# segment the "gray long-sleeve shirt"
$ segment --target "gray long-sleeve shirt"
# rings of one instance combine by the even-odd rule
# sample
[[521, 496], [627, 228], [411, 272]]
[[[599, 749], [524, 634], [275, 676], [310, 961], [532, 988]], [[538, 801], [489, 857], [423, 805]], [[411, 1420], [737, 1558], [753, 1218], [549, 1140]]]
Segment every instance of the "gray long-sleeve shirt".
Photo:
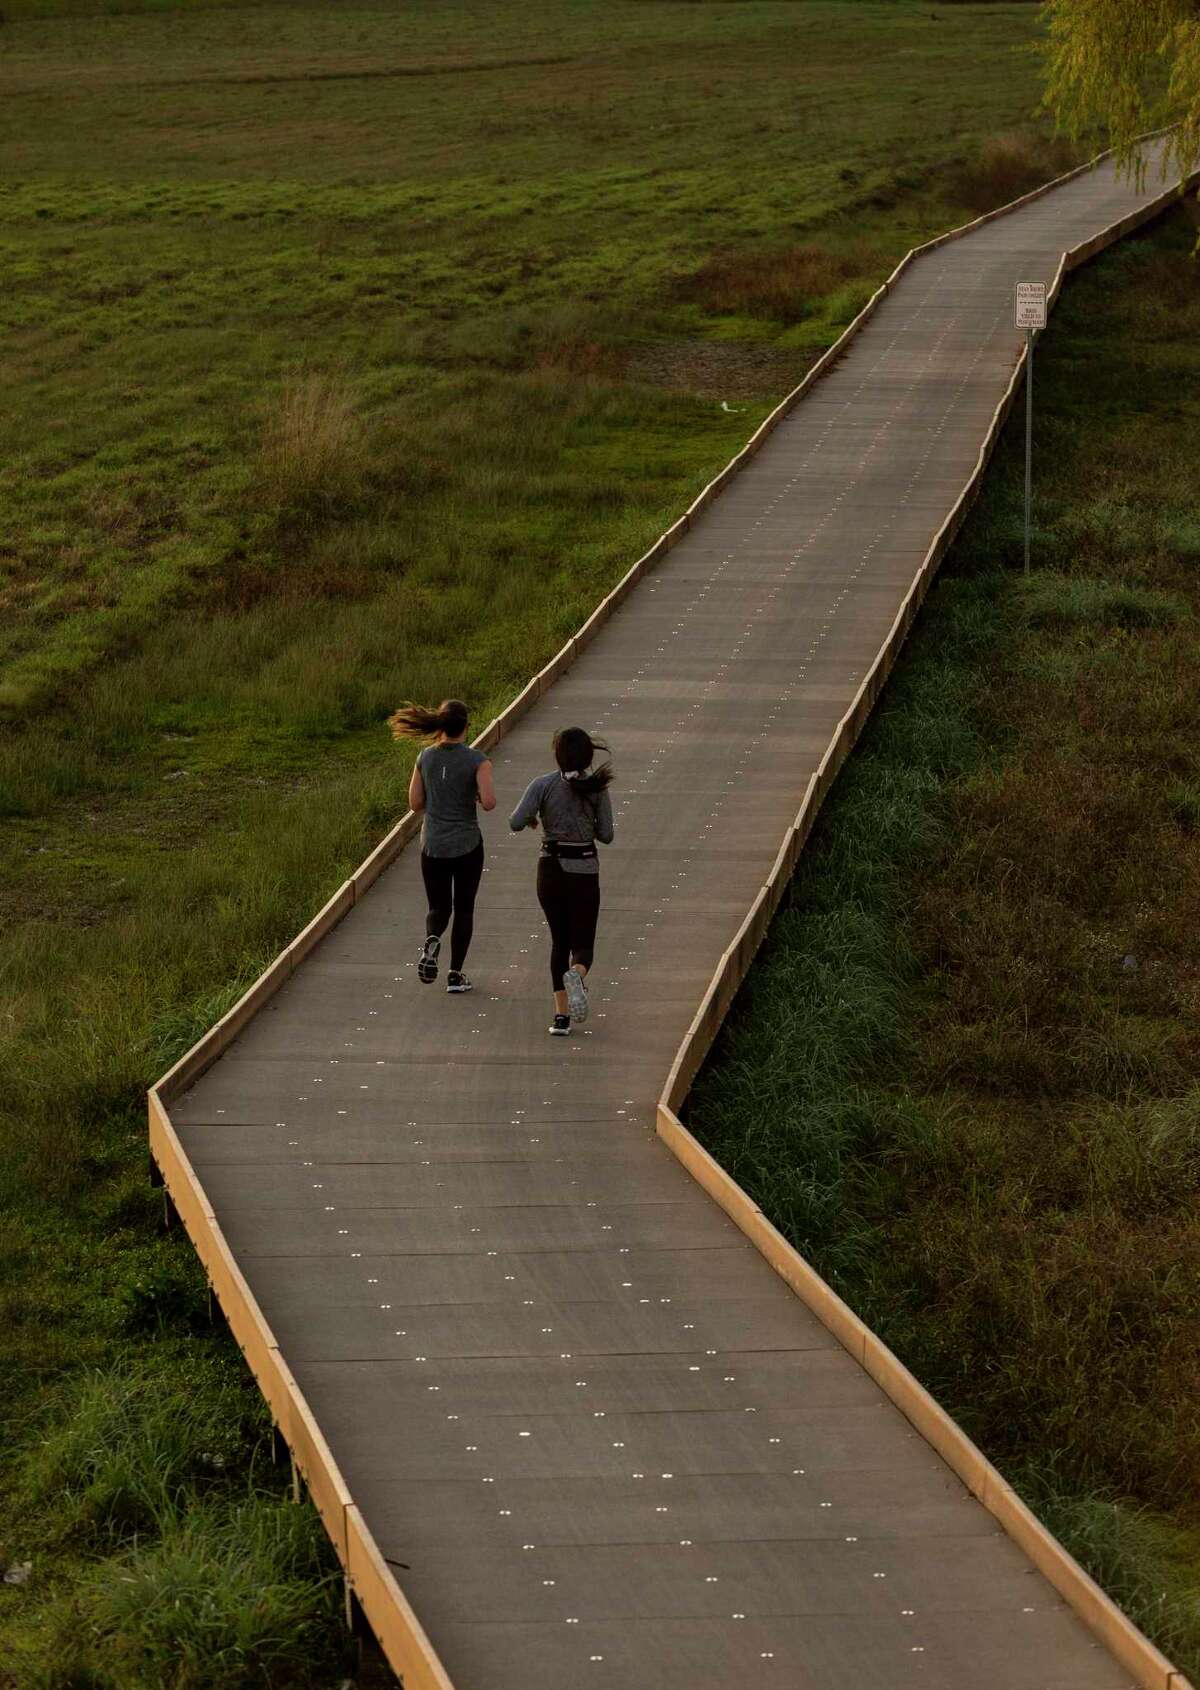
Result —
[[[542, 823], [543, 839], [569, 844], [611, 843], [615, 832], [611, 801], [607, 790], [590, 797], [582, 795], [556, 770], [532, 780], [509, 819], [511, 831], [519, 832], [536, 817]], [[558, 859], [561, 868], [568, 873], [598, 874], [598, 862], [594, 859]]]

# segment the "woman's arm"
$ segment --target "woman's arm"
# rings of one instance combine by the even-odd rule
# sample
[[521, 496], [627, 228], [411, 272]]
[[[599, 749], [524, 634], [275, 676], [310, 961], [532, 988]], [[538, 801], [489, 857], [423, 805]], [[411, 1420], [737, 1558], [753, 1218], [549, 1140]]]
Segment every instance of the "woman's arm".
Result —
[[425, 790], [419, 761], [414, 765], [408, 789], [408, 800], [410, 809], [415, 812], [422, 812], [425, 807]]
[[493, 778], [493, 768], [490, 760], [485, 759], [477, 768], [476, 781], [479, 806], [486, 812], [492, 811], [497, 806]]
[[541, 793], [541, 778], [537, 777], [530, 783], [520, 801], [509, 818], [510, 829], [514, 832], [520, 832], [524, 827], [537, 827]]
[[606, 790], [599, 794], [596, 806], [595, 823], [595, 837], [598, 842], [608, 844], [613, 841], [615, 829], [610, 793]]

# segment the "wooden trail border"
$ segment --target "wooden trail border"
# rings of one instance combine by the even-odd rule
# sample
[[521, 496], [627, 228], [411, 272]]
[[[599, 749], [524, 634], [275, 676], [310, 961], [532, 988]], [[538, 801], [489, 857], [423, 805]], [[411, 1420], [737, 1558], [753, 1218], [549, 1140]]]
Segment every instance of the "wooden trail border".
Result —
[[[657, 1133], [693, 1177], [966, 1485], [1143, 1690], [1192, 1690], [1192, 1686], [1046, 1530], [977, 1447], [892, 1353], [817, 1274], [683, 1125], [677, 1113], [767, 930], [822, 803], [874, 706], [935, 574], [975, 497], [1025, 373], [1024, 349], [989, 426], [974, 469], [935, 537], [882, 645], [814, 773], [765, 883], [721, 960], [666, 1079], [657, 1108]], [[371, 1535], [240, 1268], [171, 1122], [168, 1106], [213, 1063], [419, 831], [420, 817], [408, 812], [238, 1001], [148, 1092], [149, 1147], [171, 1201], [204, 1266], [207, 1278], [335, 1547], [348, 1586], [405, 1690], [454, 1690], [453, 1683]], [[842, 353], [916, 258], [1036, 199], [1112, 157], [1105, 151], [1089, 162], [997, 210], [910, 250], [854, 320], [677, 521], [637, 560], [571, 639], [473, 743], [489, 751], [568, 668], [635, 586], [675, 544]], [[1199, 170], [1062, 255], [1048, 301], [1052, 307], [1068, 272], [1159, 215], [1200, 179]]]

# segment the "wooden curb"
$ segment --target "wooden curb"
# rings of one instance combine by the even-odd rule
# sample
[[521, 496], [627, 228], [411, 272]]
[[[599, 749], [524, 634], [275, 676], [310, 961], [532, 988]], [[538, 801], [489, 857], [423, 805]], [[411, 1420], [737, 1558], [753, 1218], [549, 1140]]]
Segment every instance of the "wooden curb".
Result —
[[[796, 1292], [952, 1466], [1087, 1623], [1148, 1690], [1192, 1690], [1185, 1678], [1166, 1661], [1052, 1538], [941, 1408], [802, 1258], [678, 1120], [679, 1107], [768, 928], [827, 790], [868, 715], [929, 583], [975, 493], [1024, 372], [1023, 352], [980, 453], [976, 469], [922, 564], [880, 652], [820, 763], [764, 886], [727, 949], [669, 1072], [658, 1109], [658, 1134]], [[421, 818], [407, 811], [352, 875], [221, 1019], [188, 1050], [148, 1093], [149, 1148], [177, 1213], [196, 1249], [223, 1312], [312, 1496], [353, 1590], [390, 1664], [410, 1690], [454, 1690], [436, 1652], [373, 1539], [217, 1221], [214, 1211], [171, 1123], [167, 1106], [203, 1073], [419, 832]], [[1105, 154], [1014, 202], [909, 252], [842, 334], [678, 520], [636, 561], [578, 631], [473, 743], [490, 751], [570, 666], [639, 581], [689, 530], [693, 517], [705, 509], [847, 347], [914, 258], [1079, 176], [1111, 155]], [[1064, 256], [1049, 299], [1057, 296], [1064, 272], [1154, 216], [1197, 179], [1200, 172]]]
[[150, 1147], [175, 1210], [189, 1235], [244, 1358], [270, 1408], [277, 1429], [289, 1447], [297, 1476], [302, 1479], [344, 1570], [346, 1578], [392, 1667], [413, 1690], [453, 1690], [451, 1682], [425, 1633], [371, 1537], [316, 1420], [236, 1262], [156, 1089], [149, 1092]]
[[390, 1665], [402, 1681], [403, 1690], [455, 1690], [419, 1620], [370, 1533], [356, 1505], [350, 1503], [345, 1510], [348, 1550], [347, 1572], [350, 1584], [369, 1620]]
[[657, 1120], [658, 1135], [697, 1182], [729, 1216], [780, 1277], [862, 1367], [1025, 1553], [1058, 1593], [1145, 1690], [1191, 1690], [1186, 1679], [1140, 1631], [1043, 1526], [973, 1442], [902, 1363], [798, 1253], [740, 1187], [685, 1128], [672, 1109], [660, 1101]]

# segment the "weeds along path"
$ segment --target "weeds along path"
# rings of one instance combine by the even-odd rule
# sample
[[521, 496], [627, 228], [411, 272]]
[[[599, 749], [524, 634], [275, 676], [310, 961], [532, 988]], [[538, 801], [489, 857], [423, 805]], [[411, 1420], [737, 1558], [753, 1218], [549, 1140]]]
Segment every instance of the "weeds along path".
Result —
[[[1103, 167], [915, 262], [829, 374], [493, 753], [501, 807], [485, 830], [488, 855], [467, 999], [420, 987], [413, 966], [425, 909], [416, 847], [407, 849], [171, 1111], [184, 1151], [347, 1488], [322, 1504], [335, 1540], [353, 1501], [457, 1690], [560, 1690], [564, 1685], [850, 1690], [982, 1684], [993, 1690], [1116, 1690], [1132, 1681], [915, 1430], [657, 1140], [654, 1109], [667, 1072], [717, 964], [765, 881], [800, 799], [974, 463], [1020, 348], [1011, 313], [1015, 280], [1053, 280], [1060, 254], [1149, 200]], [[505, 831], [504, 811], [547, 761], [551, 730], [577, 720], [612, 742], [618, 771], [617, 842], [602, 862], [604, 905], [589, 1024], [565, 1042], [548, 1041], [547, 943], [533, 893], [535, 844]]]

